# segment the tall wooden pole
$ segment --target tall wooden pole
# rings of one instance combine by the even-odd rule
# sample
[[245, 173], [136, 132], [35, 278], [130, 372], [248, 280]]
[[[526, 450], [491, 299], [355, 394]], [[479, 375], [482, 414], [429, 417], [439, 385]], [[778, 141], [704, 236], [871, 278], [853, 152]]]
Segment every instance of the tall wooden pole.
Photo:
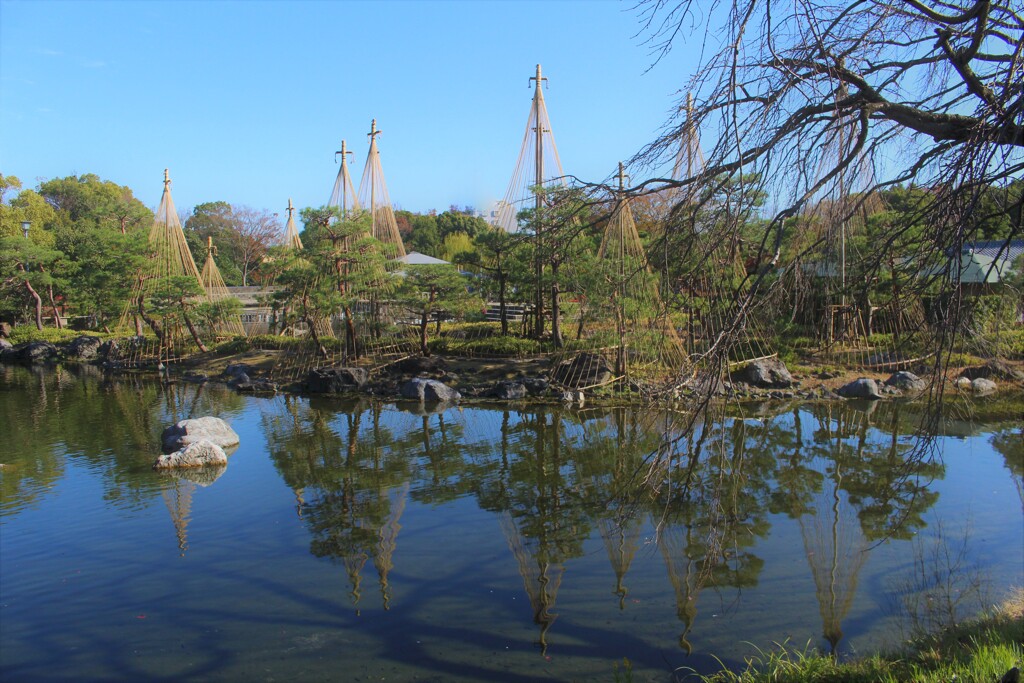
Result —
[[542, 225], [544, 161], [543, 156], [543, 138], [544, 130], [541, 114], [543, 107], [542, 82], [548, 80], [542, 76], [541, 64], [536, 64], [536, 76], [529, 78], [537, 84], [533, 104], [533, 114], [535, 121], [535, 185], [536, 189], [534, 222], [535, 238], [535, 335], [538, 339], [542, 337], [544, 332], [544, 298], [543, 285]]

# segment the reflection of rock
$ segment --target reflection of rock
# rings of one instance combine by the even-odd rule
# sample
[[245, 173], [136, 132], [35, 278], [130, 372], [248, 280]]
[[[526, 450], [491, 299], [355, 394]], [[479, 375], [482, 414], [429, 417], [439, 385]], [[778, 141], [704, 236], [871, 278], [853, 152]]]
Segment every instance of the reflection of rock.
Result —
[[363, 386], [368, 381], [368, 372], [362, 368], [317, 368], [309, 371], [305, 380], [305, 390], [311, 393], [341, 393], [357, 389]]
[[221, 447], [225, 448], [239, 444], [239, 438], [237, 434], [226, 422], [219, 418], [211, 416], [207, 416], [199, 418], [182, 420], [164, 430], [161, 438], [164, 451], [169, 452], [200, 440], [207, 440]]
[[209, 440], [200, 440], [188, 444], [180, 450], [173, 453], [159, 456], [154, 465], [154, 469], [187, 468], [204, 467], [208, 465], [227, 465], [227, 455], [221, 447]]
[[928, 385], [925, 380], [910, 372], [906, 371], [900, 371], [893, 374], [885, 381], [885, 385], [904, 391], [919, 393], [925, 391]]
[[65, 347], [64, 354], [65, 358], [71, 360], [87, 361], [95, 359], [98, 355], [102, 340], [95, 336], [83, 335], [74, 339]]
[[416, 378], [402, 385], [400, 392], [402, 397], [423, 402], [437, 402], [456, 401], [461, 398], [461, 394], [456, 390], [438, 381], [420, 378]]
[[425, 417], [443, 413], [457, 405], [449, 402], [442, 402], [432, 403], [428, 405], [421, 403], [398, 402], [394, 405], [401, 411], [406, 412], [418, 417]]
[[867, 378], [860, 378], [839, 388], [836, 393], [845, 398], [858, 399], [869, 399], [874, 400], [882, 398], [878, 386], [875, 380]]
[[175, 469], [167, 469], [163, 470], [163, 474], [177, 479], [186, 481], [203, 487], [207, 487], [211, 485], [225, 473], [226, 469], [226, 465], [207, 465], [209, 466]]
[[730, 379], [735, 382], [741, 382], [758, 388], [787, 388], [793, 386], [795, 382], [792, 376], [783, 362], [773, 358], [755, 360], [730, 374]]

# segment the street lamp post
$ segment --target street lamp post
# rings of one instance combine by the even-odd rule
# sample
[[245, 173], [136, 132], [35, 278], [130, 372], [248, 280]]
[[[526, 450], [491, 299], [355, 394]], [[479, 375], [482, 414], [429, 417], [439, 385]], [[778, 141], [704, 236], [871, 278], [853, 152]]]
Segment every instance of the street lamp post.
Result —
[[21, 223], [21, 228], [25, 239], [28, 239], [31, 222], [27, 220], [23, 220]]

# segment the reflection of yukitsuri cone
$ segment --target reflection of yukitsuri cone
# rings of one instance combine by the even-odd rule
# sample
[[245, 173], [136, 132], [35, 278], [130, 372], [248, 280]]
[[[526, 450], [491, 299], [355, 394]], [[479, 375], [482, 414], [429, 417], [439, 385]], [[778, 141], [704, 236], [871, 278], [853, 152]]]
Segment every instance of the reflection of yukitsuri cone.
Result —
[[840, 490], [842, 476], [837, 464], [835, 472], [825, 477], [822, 492], [816, 497], [813, 521], [800, 517], [799, 522], [809, 565], [814, 579], [823, 627], [823, 635], [830, 644], [833, 654], [843, 636], [841, 625], [855, 598], [859, 572], [868, 556], [868, 543], [862, 532], [855, 509], [844, 500]]
[[618, 510], [614, 519], [599, 519], [599, 530], [616, 577], [616, 585], [614, 593], [619, 596], [619, 604], [620, 610], [625, 608], [625, 600], [628, 590], [624, 584], [624, 580], [639, 547], [641, 520], [636, 516], [630, 516]]
[[361, 598], [361, 572], [368, 558], [368, 554], [362, 551], [351, 553], [343, 556], [343, 561], [351, 590], [349, 594], [353, 605], [357, 607], [358, 614], [358, 604]]
[[534, 623], [541, 627], [538, 642], [544, 655], [547, 650], [547, 632], [559, 615], [551, 612], [555, 605], [564, 569], [560, 563], [553, 564], [537, 552], [538, 548], [528, 548], [527, 545], [536, 545], [520, 534], [511, 515], [505, 510], [500, 517], [500, 522], [503, 533], [516, 559], [533, 612]]
[[384, 524], [379, 531], [379, 539], [374, 548], [374, 564], [377, 569], [384, 609], [388, 611], [390, 600], [390, 587], [388, 581], [388, 575], [393, 566], [393, 557], [397, 544], [397, 537], [401, 527], [399, 521], [406, 505], [409, 488], [407, 481], [404, 485], [388, 492], [390, 514]]
[[684, 539], [682, 527], [665, 525], [659, 534], [658, 545], [665, 563], [669, 578], [675, 593], [677, 616], [684, 625], [684, 630], [679, 637], [679, 646], [689, 655], [692, 651], [692, 644], [687, 639], [697, 615], [697, 598], [703, 585], [704, 567], [698, 567], [698, 561], [688, 555], [691, 531], [688, 527]]
[[177, 538], [180, 556], [184, 556], [188, 548], [187, 537], [187, 528], [190, 518], [192, 499], [192, 494], [196, 487], [196, 484], [186, 479], [175, 478], [173, 486], [162, 489], [162, 496], [170, 514]]

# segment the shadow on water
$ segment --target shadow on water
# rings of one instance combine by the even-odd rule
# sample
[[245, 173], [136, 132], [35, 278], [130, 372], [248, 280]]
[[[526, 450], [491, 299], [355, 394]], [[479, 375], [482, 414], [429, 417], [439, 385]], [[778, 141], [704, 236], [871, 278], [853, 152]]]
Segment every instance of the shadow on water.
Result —
[[[224, 470], [160, 477], [149, 470], [164, 425], [193, 415], [256, 413], [272, 466], [294, 497], [294, 516], [312, 556], [335, 565], [348, 591], [344, 597], [325, 597], [323, 587], [298, 585], [288, 577], [255, 576], [245, 579], [252, 593], [271, 595], [291, 608], [280, 614], [247, 610], [246, 623], [342, 633], [366, 610], [377, 617], [359, 622], [369, 638], [381, 641], [384, 659], [431, 675], [512, 681], [533, 678], [483, 655], [506, 648], [519, 626], [530, 626], [537, 655], [611, 662], [626, 653], [636, 667], [715, 669], [715, 629], [706, 612], [732, 612], [768, 575], [775, 529], [789, 523], [817, 605], [822, 649], [840, 653], [852, 611], [865, 590], [876, 595], [881, 585], [861, 586], [861, 573], [886, 541], [906, 541], [923, 529], [947, 469], [937, 451], [914, 437], [920, 415], [913, 405], [890, 402], [861, 406], [844, 403], [727, 407], [685, 432], [683, 416], [648, 409], [536, 407], [418, 409], [361, 399], [335, 400], [288, 397], [254, 401], [214, 387], [171, 385], [126, 378], [114, 382], [66, 370], [41, 371], [0, 367], [0, 410], [11, 417], [11, 452], [0, 477], [0, 510], [7, 525], [27, 507], [39, 506], [71, 465], [81, 466], [100, 479], [106, 504], [115, 508], [144, 508], [162, 496], [174, 525], [180, 554], [186, 553], [193, 493], [215, 482]], [[471, 502], [504, 540], [494, 561], [519, 574], [518, 601], [487, 605], [487, 615], [475, 614], [453, 587], [472, 580], [472, 554], [456, 548], [463, 563], [446, 572], [441, 548], [431, 557], [441, 564], [416, 582], [417, 591], [396, 590], [395, 581], [414, 581], [418, 567], [399, 565], [407, 515]], [[676, 622], [656, 635], [626, 631], [614, 619], [582, 621], [558, 606], [576, 567], [597, 552], [607, 556], [604, 586], [618, 612], [627, 612], [636, 584], [650, 591], [648, 575], [632, 576], [642, 547], [653, 538], [650, 554], [660, 566]], [[178, 608], [169, 624], [193, 653], [189, 676], [225, 676], [239, 665], [239, 646], [225, 633], [196, 634], [190, 623], [229, 623], [238, 618], [229, 603]], [[984, 433], [1003, 458], [1024, 510], [1024, 435], [1019, 421], [983, 431], [960, 415], [943, 423], [944, 434]], [[135, 666], [122, 646], [93, 628], [76, 636], [120, 676], [153, 679], [152, 670]], [[46, 634], [42, 646], [66, 651], [66, 635]], [[440, 653], [419, 643], [429, 640], [453, 643], [452, 653]], [[870, 628], [855, 617], [855, 633]], [[479, 619], [496, 624], [493, 630], [481, 629]]]

